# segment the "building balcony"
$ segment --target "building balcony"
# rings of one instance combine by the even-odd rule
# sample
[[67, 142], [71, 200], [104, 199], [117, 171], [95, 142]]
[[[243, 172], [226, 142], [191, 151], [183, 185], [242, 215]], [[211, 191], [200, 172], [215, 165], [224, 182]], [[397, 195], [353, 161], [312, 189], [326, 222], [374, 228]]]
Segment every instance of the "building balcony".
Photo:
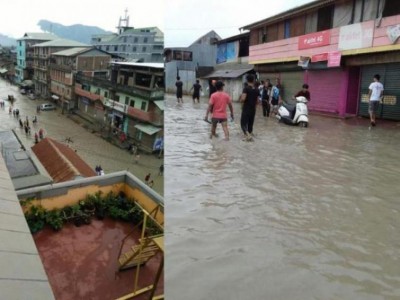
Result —
[[141, 121], [143, 121], [154, 124], [155, 125], [162, 126], [164, 123], [164, 119], [162, 114], [158, 114], [154, 112], [146, 112], [136, 108], [128, 106], [127, 111], [128, 115]]
[[49, 67], [52, 69], [54, 69], [68, 72], [72, 72], [74, 70], [73, 66], [69, 65], [52, 64], [51, 63]]
[[36, 64], [32, 64], [33, 68], [38, 69], [43, 71], [47, 71], [47, 67], [42, 65]]
[[101, 96], [97, 94], [93, 93], [92, 93], [89, 91], [84, 90], [80, 84], [76, 84], [74, 90], [76, 95], [84, 97], [89, 99], [93, 101], [100, 100], [101, 100]]
[[84, 83], [99, 87], [105, 88], [111, 90], [115, 92], [120, 92], [137, 97], [148, 100], [164, 100], [164, 89], [152, 89], [144, 87], [136, 86], [132, 86], [122, 85], [114, 83], [109, 80], [101, 78], [95, 77], [91, 77], [85, 76], [81, 74], [76, 74], [76, 81], [80, 83]]

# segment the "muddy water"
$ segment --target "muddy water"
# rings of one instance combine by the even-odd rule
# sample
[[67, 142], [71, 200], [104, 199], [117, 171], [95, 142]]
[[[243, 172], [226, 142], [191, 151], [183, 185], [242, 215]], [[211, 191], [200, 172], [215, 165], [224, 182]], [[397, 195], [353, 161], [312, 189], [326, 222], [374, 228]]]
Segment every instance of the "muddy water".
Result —
[[166, 123], [167, 148], [165, 163], [167, 233], [166, 248], [166, 299], [354, 299], [400, 299], [400, 198], [399, 171], [400, 127], [395, 123], [384, 122], [369, 131], [367, 119], [340, 120], [311, 115], [311, 126], [305, 129], [278, 124], [273, 118], [264, 118], [258, 109], [255, 127], [256, 140], [251, 143], [241, 141], [239, 126], [239, 107], [235, 107], [236, 120], [230, 124], [231, 141], [225, 143], [221, 138], [209, 141], [209, 125], [202, 120], [206, 107], [205, 103], [193, 105], [187, 98], [183, 106], [176, 106], [174, 97], [168, 97], [166, 107], [167, 114]]

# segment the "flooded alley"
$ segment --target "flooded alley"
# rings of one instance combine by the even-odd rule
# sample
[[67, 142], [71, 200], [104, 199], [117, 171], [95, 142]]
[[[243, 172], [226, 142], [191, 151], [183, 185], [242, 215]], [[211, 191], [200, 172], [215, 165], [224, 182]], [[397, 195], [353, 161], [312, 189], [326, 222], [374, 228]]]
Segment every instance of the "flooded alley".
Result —
[[220, 138], [209, 140], [210, 125], [203, 121], [206, 109], [206, 99], [196, 105], [187, 97], [183, 105], [177, 105], [175, 97], [170, 95], [166, 101], [166, 147], [165, 165], [167, 236], [166, 276], [165, 283], [167, 299], [222, 299], [283, 299], [347, 299], [351, 300], [400, 299], [400, 229], [399, 174], [400, 124], [393, 122], [379, 122], [376, 128], [369, 129], [369, 120], [360, 118], [344, 120], [311, 115], [309, 128], [290, 127], [279, 123], [273, 118], [264, 118], [260, 109], [257, 110], [254, 142], [241, 141], [239, 104], [235, 105], [235, 120], [229, 124], [232, 139], [228, 142], [223, 141], [222, 129], [218, 127]]

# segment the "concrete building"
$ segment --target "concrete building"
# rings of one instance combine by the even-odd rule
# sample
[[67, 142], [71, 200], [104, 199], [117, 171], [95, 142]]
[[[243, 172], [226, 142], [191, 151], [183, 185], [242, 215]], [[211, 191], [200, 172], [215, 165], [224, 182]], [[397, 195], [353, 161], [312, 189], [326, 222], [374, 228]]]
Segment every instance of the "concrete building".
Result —
[[77, 47], [55, 52], [51, 56], [49, 69], [51, 82], [50, 88], [52, 95], [52, 99], [60, 105], [61, 105], [62, 109], [69, 110], [79, 106], [75, 101], [76, 100], [74, 92], [74, 77], [77, 72], [81, 72], [88, 77], [99, 76], [105, 78], [109, 77], [109, 72], [108, 68], [111, 60], [111, 55], [103, 51], [101, 51], [93, 47]]
[[109, 132], [121, 138], [121, 141], [127, 141], [136, 144], [142, 150], [148, 152], [152, 152], [156, 150], [160, 150], [160, 144], [163, 148], [164, 98], [164, 64], [160, 63], [143, 63], [121, 62], [111, 62], [111, 80], [86, 76], [80, 73], [76, 75], [75, 93], [77, 97], [78, 107], [77, 113], [81, 114], [92, 122], [108, 128]]
[[117, 33], [106, 35], [92, 35], [91, 44], [101, 50], [123, 57], [128, 61], [139, 62], [163, 62], [164, 36], [162, 31], [156, 27], [135, 28], [129, 26], [129, 17], [126, 12], [124, 19], [120, 18]]
[[17, 64], [15, 74], [15, 82], [20, 83], [25, 80], [31, 80], [33, 76], [33, 60], [34, 50], [33, 46], [36, 44], [41, 43], [59, 38], [53, 34], [47, 33], [31, 33], [27, 32], [29, 33], [25, 33], [23, 37], [17, 40], [17, 49], [16, 47], [17, 55]]
[[196, 79], [210, 72], [216, 64], [217, 50], [217, 42], [222, 38], [214, 31], [210, 31], [195, 41], [188, 47], [167, 48], [164, 50], [165, 62], [166, 84], [166, 91], [171, 93], [175, 92], [176, 88], [175, 86], [176, 78], [179, 75], [183, 84], [183, 92], [188, 93]]
[[284, 91], [283, 96], [285, 101], [290, 101], [291, 96], [300, 89], [303, 83], [309, 83], [311, 94], [311, 100], [308, 105], [310, 110], [337, 115], [342, 117], [358, 115], [368, 116], [368, 88], [373, 79], [373, 75], [377, 73], [381, 75], [381, 81], [385, 87], [384, 98], [378, 112], [380, 118], [400, 120], [400, 102], [396, 100], [400, 95], [399, 75], [400, 71], [400, 43], [398, 39], [400, 11], [400, 7], [392, 1], [366, 0], [319, 0], [300, 6], [279, 14], [243, 27], [242, 29], [250, 30], [250, 46], [249, 61], [261, 75], [262, 78], [280, 78]]
[[50, 84], [51, 84], [49, 67], [51, 63], [51, 54], [57, 52], [68, 49], [78, 47], [89, 47], [89, 45], [74, 41], [66, 39], [57, 39], [46, 42], [37, 44], [33, 46], [34, 50], [34, 54], [33, 57], [34, 61], [33, 65], [34, 71], [33, 81], [35, 85], [35, 93], [43, 98], [48, 98], [51, 96], [50, 91]]

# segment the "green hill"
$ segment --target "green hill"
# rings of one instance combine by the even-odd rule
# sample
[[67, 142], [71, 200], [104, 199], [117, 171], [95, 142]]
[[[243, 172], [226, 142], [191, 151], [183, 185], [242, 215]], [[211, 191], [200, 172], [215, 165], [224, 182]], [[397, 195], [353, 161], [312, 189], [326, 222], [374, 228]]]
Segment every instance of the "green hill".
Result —
[[4, 47], [16, 46], [17, 44], [16, 39], [6, 36], [7, 35], [0, 34], [0, 45]]
[[50, 32], [60, 37], [60, 38], [64, 38], [88, 44], [90, 44], [91, 36], [98, 34], [105, 34], [112, 33], [95, 26], [89, 26], [80, 24], [76, 24], [69, 26], [65, 26], [61, 24], [53, 22], [46, 20], [39, 20], [38, 25], [42, 30], [46, 32]]

